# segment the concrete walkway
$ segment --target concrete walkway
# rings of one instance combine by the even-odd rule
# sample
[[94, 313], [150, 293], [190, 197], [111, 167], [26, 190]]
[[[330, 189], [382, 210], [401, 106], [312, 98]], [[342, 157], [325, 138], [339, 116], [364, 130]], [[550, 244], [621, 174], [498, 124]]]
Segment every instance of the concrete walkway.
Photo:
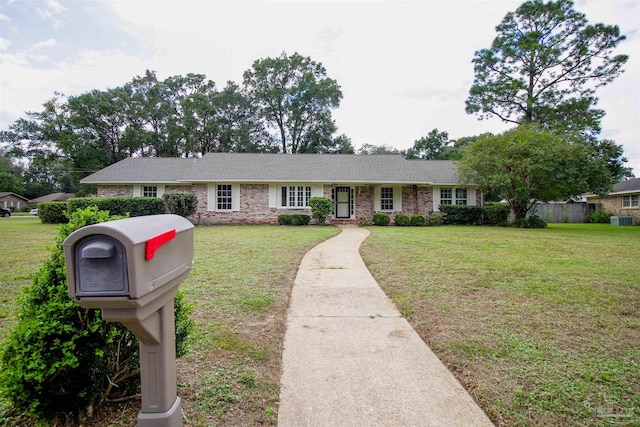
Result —
[[345, 227], [341, 234], [313, 248], [304, 257], [293, 288], [284, 347], [278, 423], [279, 427], [333, 426], [492, 426], [491, 422], [454, 377], [425, 344], [376, 283], [359, 255], [358, 248], [369, 234], [368, 230], [355, 227]]

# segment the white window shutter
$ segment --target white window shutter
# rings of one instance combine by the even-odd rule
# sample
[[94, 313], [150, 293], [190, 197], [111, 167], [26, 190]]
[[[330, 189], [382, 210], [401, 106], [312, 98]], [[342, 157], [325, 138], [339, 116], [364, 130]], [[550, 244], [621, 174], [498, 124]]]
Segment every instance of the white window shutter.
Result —
[[158, 185], [157, 188], [157, 197], [161, 199], [165, 191], [165, 185]]
[[311, 197], [324, 197], [324, 192], [323, 185], [312, 185], [311, 188]]
[[433, 198], [432, 196], [433, 202], [433, 212], [439, 212], [440, 198], [440, 188], [438, 187], [433, 187]]
[[277, 201], [278, 195], [278, 189], [279, 187], [275, 184], [269, 184], [269, 207], [272, 208], [276, 208], [278, 205]]
[[207, 211], [215, 211], [216, 205], [216, 199], [217, 193], [216, 188], [217, 190], [216, 184], [208, 184], [207, 191]]
[[232, 211], [240, 211], [240, 185], [238, 184], [233, 184], [232, 187]]
[[394, 199], [393, 204], [394, 211], [402, 211], [402, 186], [395, 186], [393, 192]]
[[374, 190], [374, 211], [376, 211], [376, 212], [381, 210], [381, 188], [380, 186], [376, 186]]
[[140, 185], [133, 185], [133, 197], [141, 197], [142, 195], [142, 186]]
[[467, 205], [472, 206], [476, 206], [476, 189], [474, 188], [467, 188]]

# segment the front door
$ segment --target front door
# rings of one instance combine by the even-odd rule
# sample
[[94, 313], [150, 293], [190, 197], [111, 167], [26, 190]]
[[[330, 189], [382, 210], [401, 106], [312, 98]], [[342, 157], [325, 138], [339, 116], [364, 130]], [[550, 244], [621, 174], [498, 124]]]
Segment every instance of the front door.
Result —
[[340, 218], [350, 218], [351, 214], [351, 191], [350, 187], [336, 187], [335, 191], [336, 197], [335, 217], [339, 219]]

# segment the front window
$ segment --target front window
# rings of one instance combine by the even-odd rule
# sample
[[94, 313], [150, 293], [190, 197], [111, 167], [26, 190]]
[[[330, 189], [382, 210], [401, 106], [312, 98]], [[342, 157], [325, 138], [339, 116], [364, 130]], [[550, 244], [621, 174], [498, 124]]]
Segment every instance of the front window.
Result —
[[282, 207], [309, 207], [309, 200], [311, 197], [311, 186], [286, 186], [281, 188], [282, 202]]
[[142, 196], [145, 197], [158, 197], [158, 190], [157, 186], [143, 186]]
[[443, 205], [451, 205], [453, 200], [452, 199], [452, 189], [440, 189], [440, 204]]
[[628, 196], [623, 196], [623, 207], [627, 208], [634, 207], [639, 207], [639, 196], [637, 195], [632, 195]]
[[218, 184], [217, 187], [217, 210], [232, 210], [232, 186], [229, 184]]
[[393, 187], [381, 187], [381, 195], [380, 204], [381, 210], [386, 211], [393, 211], [393, 202], [394, 198], [393, 193]]
[[467, 205], [467, 189], [456, 189], [456, 199], [455, 204], [458, 205]]

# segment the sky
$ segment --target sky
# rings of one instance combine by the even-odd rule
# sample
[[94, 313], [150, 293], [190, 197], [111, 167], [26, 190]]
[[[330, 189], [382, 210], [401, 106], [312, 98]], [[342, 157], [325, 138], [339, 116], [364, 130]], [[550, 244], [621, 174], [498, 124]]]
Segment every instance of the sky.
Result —
[[[204, 74], [221, 89], [227, 81], [242, 82], [242, 74], [258, 59], [297, 52], [323, 64], [328, 75], [340, 84], [344, 98], [333, 114], [339, 133], [348, 135], [356, 147], [366, 143], [405, 149], [434, 128], [448, 132], [450, 139], [490, 132], [499, 133], [511, 127], [496, 118], [481, 120], [465, 113], [465, 101], [473, 81], [473, 57], [475, 51], [490, 47], [496, 28], [506, 14], [520, 6], [521, 0], [323, 1], [237, 1], [57, 0], [0, 0], [0, 129], [5, 129], [27, 111], [36, 111], [57, 92], [71, 97], [92, 90], [121, 86], [147, 70], [155, 70], [160, 79], [190, 73]], [[606, 111], [601, 136], [622, 145], [636, 176], [640, 176], [640, 0], [575, 0], [575, 9], [586, 14], [589, 23], [616, 24], [627, 37], [615, 52], [630, 55], [623, 76], [597, 91], [598, 107]]]

